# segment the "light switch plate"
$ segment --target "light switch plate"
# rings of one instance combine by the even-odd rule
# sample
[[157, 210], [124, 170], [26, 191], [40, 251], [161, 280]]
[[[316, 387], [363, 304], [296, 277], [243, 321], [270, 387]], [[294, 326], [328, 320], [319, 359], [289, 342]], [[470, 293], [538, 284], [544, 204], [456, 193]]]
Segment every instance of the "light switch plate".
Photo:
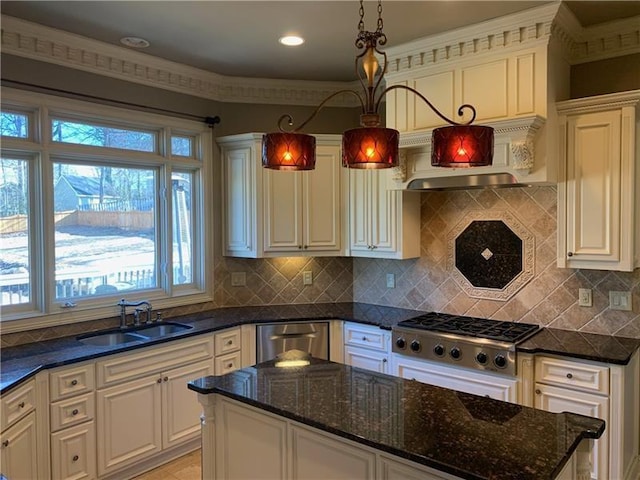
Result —
[[579, 289], [578, 298], [578, 304], [579, 306], [588, 307], [592, 307], [593, 305], [592, 294], [592, 289], [585, 288], [581, 288]]
[[386, 276], [386, 287], [389, 288], [395, 288], [395, 274], [391, 273], [387, 273]]
[[312, 271], [303, 271], [303, 285], [312, 285], [313, 281]]
[[614, 310], [632, 311], [632, 297], [630, 291], [610, 291], [609, 294], [610, 303], [609, 308]]
[[244, 286], [246, 286], [246, 273], [244, 272], [232, 272], [231, 275], [231, 285], [235, 287]]

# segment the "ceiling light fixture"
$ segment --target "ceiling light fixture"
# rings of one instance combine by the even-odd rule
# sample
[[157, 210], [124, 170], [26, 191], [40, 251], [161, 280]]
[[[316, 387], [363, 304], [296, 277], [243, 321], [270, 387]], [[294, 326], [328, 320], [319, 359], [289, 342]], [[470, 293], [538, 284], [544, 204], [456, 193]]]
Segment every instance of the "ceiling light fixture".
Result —
[[120, 39], [120, 43], [128, 47], [141, 49], [146, 48], [150, 46], [150, 42], [145, 39], [139, 37], [129, 36], [128, 37], [124, 37]]
[[[476, 116], [476, 109], [467, 103], [459, 107], [457, 114], [462, 117], [467, 109], [471, 114], [471, 119], [465, 122], [457, 122], [446, 117], [423, 95], [413, 88], [399, 84], [387, 87], [377, 95], [387, 68], [387, 54], [377, 48], [388, 41], [382, 30], [383, 25], [381, 0], [378, 1], [378, 18], [376, 32], [364, 31], [364, 3], [360, 0], [358, 32], [355, 44], [358, 49], [363, 50], [355, 59], [356, 72], [364, 92], [359, 93], [351, 89], [340, 90], [330, 95], [321, 102], [307, 119], [296, 128], [288, 130], [282, 126], [285, 120], [290, 128], [294, 125], [292, 116], [284, 113], [278, 121], [279, 133], [268, 133], [263, 136], [262, 153], [263, 167], [282, 170], [309, 170], [315, 168], [315, 137], [299, 133], [331, 99], [341, 94], [351, 94], [357, 98], [362, 108], [361, 127], [349, 130], [343, 133], [342, 154], [343, 166], [351, 168], [374, 169], [394, 167], [398, 165], [399, 134], [398, 130], [382, 127], [378, 111], [382, 98], [389, 92], [396, 89], [408, 90], [424, 101], [435, 114], [450, 125], [432, 130], [432, 165], [443, 167], [471, 167], [491, 165], [493, 154], [493, 128], [485, 126], [471, 126]], [[381, 56], [383, 60], [382, 67], [376, 56]]]
[[279, 39], [279, 43], [280, 43], [286, 46], [298, 46], [303, 44], [304, 43], [304, 39], [302, 37], [294, 35], [287, 35], [289, 36], [284, 36]]

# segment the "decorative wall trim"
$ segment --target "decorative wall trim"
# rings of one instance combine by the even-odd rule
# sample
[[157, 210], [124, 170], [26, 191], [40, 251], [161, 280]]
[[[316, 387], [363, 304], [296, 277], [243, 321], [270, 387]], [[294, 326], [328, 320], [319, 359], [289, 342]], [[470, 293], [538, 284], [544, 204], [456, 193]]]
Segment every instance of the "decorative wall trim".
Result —
[[628, 91], [590, 97], [569, 100], [556, 103], [556, 107], [559, 114], [562, 114], [570, 110], [573, 113], [587, 113], [614, 109], [626, 107], [637, 107], [640, 103], [640, 89], [638, 90]]
[[580, 37], [573, 42], [570, 59], [572, 65], [602, 60], [615, 57], [640, 53], [640, 16], [636, 16], [582, 29]]
[[[450, 230], [447, 236], [447, 268], [458, 285], [470, 297], [475, 298], [506, 301], [512, 297], [535, 276], [535, 237], [517, 218], [507, 211], [480, 211], [469, 211], [457, 225]], [[457, 269], [455, 259], [455, 240], [473, 221], [487, 221], [490, 220], [498, 220], [506, 224], [523, 242], [522, 272], [502, 289], [481, 288], [475, 286]]]
[[[30, 22], [13, 17], [1, 15], [2, 25], [1, 48], [4, 53], [46, 62], [162, 89], [223, 102], [295, 105], [315, 106], [328, 96], [338, 90], [359, 87], [359, 82], [331, 82], [260, 79], [226, 76], [163, 59]], [[330, 102], [329, 106], [346, 107], [355, 107], [360, 105], [352, 95], [339, 95]]]

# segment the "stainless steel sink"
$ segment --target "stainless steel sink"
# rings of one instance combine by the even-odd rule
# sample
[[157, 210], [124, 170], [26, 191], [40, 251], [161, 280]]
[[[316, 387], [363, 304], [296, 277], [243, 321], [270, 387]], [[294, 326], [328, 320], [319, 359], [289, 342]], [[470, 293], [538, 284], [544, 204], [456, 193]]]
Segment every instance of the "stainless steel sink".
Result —
[[147, 326], [140, 328], [136, 329], [135, 332], [136, 334], [145, 336], [151, 338], [156, 338], [175, 333], [181, 332], [193, 328], [192, 326], [178, 323], [167, 322], [165, 323]]
[[112, 346], [130, 343], [136, 341], [145, 341], [184, 331], [193, 328], [192, 326], [173, 322], [164, 322], [160, 324], [142, 326], [122, 331], [109, 331], [81, 336], [76, 338], [81, 342], [87, 345], [98, 346]]
[[107, 333], [102, 333], [85, 337], [78, 337], [79, 341], [87, 345], [98, 346], [113, 346], [139, 341], [147, 340], [150, 338], [133, 332], [105, 332]]

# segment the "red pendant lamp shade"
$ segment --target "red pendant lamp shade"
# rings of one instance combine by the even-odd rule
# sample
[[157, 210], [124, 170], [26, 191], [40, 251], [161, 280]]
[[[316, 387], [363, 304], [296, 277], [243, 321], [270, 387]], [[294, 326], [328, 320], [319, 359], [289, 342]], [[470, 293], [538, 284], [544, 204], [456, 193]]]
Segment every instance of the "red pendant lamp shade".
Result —
[[267, 168], [281, 170], [290, 170], [294, 171], [305, 170], [313, 170], [315, 166], [315, 152], [316, 140], [314, 136], [298, 133], [271, 133], [263, 135], [262, 150], [262, 165]]
[[492, 164], [494, 145], [493, 127], [463, 125], [438, 128], [433, 131], [432, 138], [432, 165], [442, 167], [470, 167], [487, 166]]
[[370, 169], [390, 168], [398, 165], [399, 132], [393, 129], [377, 127], [362, 127], [343, 132], [343, 166], [351, 168]]

